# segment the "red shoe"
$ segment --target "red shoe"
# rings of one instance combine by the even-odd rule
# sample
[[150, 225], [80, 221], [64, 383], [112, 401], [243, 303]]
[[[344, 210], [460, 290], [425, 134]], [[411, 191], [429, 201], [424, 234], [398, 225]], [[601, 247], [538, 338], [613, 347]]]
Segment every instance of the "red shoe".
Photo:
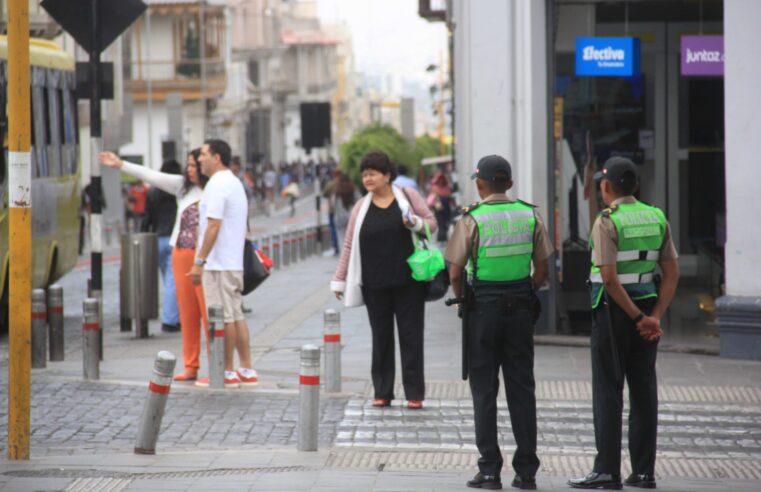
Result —
[[182, 373], [174, 376], [174, 381], [181, 382], [185, 382], [194, 381], [198, 378], [196, 373]]
[[373, 402], [373, 406], [376, 407], [386, 407], [390, 406], [390, 400], [382, 399], [374, 399]]
[[[226, 373], [224, 380], [224, 387], [229, 389], [232, 388], [239, 388], [240, 382], [237, 376], [233, 377], [228, 377]], [[202, 387], [209, 387], [209, 378], [207, 377], [196, 380], [195, 386]]]
[[241, 386], [249, 386], [249, 387], [258, 385], [258, 375], [256, 371], [252, 369], [239, 368], [237, 371], [237, 375], [240, 382]]
[[423, 407], [423, 401], [419, 400], [409, 400], [407, 406], [410, 409], [422, 409]]

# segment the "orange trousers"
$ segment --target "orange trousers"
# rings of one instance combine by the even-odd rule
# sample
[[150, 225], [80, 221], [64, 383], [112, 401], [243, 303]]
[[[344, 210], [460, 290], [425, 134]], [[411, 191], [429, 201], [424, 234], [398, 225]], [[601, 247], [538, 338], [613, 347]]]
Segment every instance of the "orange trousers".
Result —
[[180, 248], [174, 247], [172, 253], [172, 264], [175, 281], [182, 335], [183, 353], [185, 372], [189, 374], [197, 373], [200, 365], [199, 361], [201, 341], [201, 322], [203, 324], [207, 347], [209, 342], [208, 333], [208, 322], [203, 289], [201, 285], [194, 285], [187, 274], [192, 268], [195, 258], [195, 250], [188, 248]]

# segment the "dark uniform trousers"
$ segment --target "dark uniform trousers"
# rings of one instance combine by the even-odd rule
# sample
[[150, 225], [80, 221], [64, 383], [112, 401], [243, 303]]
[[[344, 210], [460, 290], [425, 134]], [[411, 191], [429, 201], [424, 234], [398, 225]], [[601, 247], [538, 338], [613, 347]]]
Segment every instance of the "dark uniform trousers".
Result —
[[[536, 453], [537, 439], [535, 384], [533, 371], [534, 355], [533, 335], [534, 329], [532, 315], [528, 309], [520, 308], [511, 313], [504, 312], [500, 299], [508, 292], [486, 291], [476, 286], [475, 305], [469, 312], [468, 324], [469, 362], [469, 379], [474, 405], [476, 444], [480, 454], [478, 464], [481, 473], [487, 475], [499, 475], [503, 465], [503, 459], [499, 448], [497, 422], [497, 400], [499, 389], [499, 372], [501, 366], [505, 385], [507, 401], [514, 438], [517, 446], [512, 462], [515, 472], [522, 477], [534, 477], [539, 467], [539, 460]], [[530, 290], [530, 284], [525, 284], [528, 290], [522, 289], [523, 298]]]
[[[628, 430], [628, 441], [633, 474], [654, 475], [656, 445], [658, 404], [655, 366], [658, 341], [648, 342], [640, 336], [633, 321], [615, 303], [611, 303], [610, 314], [623, 375], [628, 383], [630, 408]], [[593, 386], [593, 412], [597, 453], [594, 465], [594, 472], [620, 474], [623, 400], [623, 380], [616, 382], [610, 337], [611, 329], [604, 298], [593, 312], [593, 326], [591, 334], [591, 351]], [[645, 313], [650, 313], [655, 304], [654, 298], [634, 302]]]
[[362, 288], [363, 295], [372, 331], [372, 358], [371, 373], [376, 399], [394, 400], [395, 356], [394, 317], [398, 328], [400, 343], [400, 354], [402, 370], [402, 380], [406, 398], [410, 400], [423, 400], [425, 392], [424, 375], [424, 341], [425, 283], [413, 281], [405, 286], [377, 289]]

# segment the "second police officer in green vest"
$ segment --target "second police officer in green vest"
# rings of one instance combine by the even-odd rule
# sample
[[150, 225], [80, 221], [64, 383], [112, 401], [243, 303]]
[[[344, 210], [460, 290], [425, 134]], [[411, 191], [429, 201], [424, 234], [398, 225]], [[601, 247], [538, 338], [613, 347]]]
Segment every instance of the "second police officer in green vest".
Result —
[[[633, 197], [639, 187], [637, 166], [626, 158], [612, 156], [595, 176], [604, 202], [608, 207], [600, 213], [592, 228], [590, 243], [592, 250], [592, 267], [590, 275], [593, 324], [590, 341], [591, 349], [593, 389], [593, 417], [597, 452], [592, 472], [581, 478], [569, 480], [568, 484], [573, 488], [594, 489], [621, 489], [621, 444], [624, 377], [628, 383], [630, 408], [628, 438], [632, 474], [624, 481], [626, 485], [643, 488], [656, 488], [654, 474], [658, 409], [655, 365], [658, 341], [662, 333], [660, 320], [673, 298], [679, 277], [677, 255], [671, 237], [669, 225], [660, 209], [638, 201]], [[657, 265], [662, 271], [662, 281], [658, 283], [655, 275]]]
[[450, 277], [455, 297], [463, 296], [460, 281], [468, 268], [472, 275], [472, 289], [474, 301], [467, 309], [467, 339], [468, 369], [473, 400], [476, 442], [480, 455], [478, 462], [479, 473], [466, 484], [471, 488], [502, 489], [500, 475], [503, 463], [498, 441], [497, 418], [497, 399], [499, 388], [499, 373], [502, 368], [511, 423], [516, 446], [512, 462], [516, 475], [511, 485], [523, 489], [536, 489], [535, 475], [539, 467], [539, 460], [536, 453], [537, 437], [533, 342], [535, 306], [538, 301], [533, 293], [547, 280], [548, 261], [552, 248], [545, 228], [535, 206], [519, 200], [513, 202], [505, 194], [513, 185], [510, 164], [497, 154], [481, 158], [473, 175], [482, 201], [466, 209], [456, 225], [444, 256], [450, 264]]

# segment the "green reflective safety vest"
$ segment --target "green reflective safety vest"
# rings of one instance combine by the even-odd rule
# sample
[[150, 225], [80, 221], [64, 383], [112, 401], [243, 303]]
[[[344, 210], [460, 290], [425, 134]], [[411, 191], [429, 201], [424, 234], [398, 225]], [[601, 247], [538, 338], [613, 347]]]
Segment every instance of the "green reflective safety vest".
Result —
[[[663, 213], [659, 208], [636, 201], [632, 203], [623, 203], [601, 213], [607, 215], [613, 222], [618, 235], [618, 248], [616, 270], [621, 284], [633, 300], [638, 300], [658, 296], [653, 277], [667, 228], [667, 222]], [[593, 309], [598, 306], [603, 293], [603, 286], [600, 268], [594, 264], [593, 259], [590, 277], [592, 288], [591, 292]], [[593, 242], [590, 236], [590, 247], [594, 248]]]
[[536, 219], [534, 213], [534, 207], [519, 200], [511, 203], [483, 203], [474, 209], [468, 212], [476, 222], [479, 234], [479, 242], [474, 256], [476, 260], [475, 278], [479, 280], [494, 281], [513, 281], [526, 279], [530, 276]]

